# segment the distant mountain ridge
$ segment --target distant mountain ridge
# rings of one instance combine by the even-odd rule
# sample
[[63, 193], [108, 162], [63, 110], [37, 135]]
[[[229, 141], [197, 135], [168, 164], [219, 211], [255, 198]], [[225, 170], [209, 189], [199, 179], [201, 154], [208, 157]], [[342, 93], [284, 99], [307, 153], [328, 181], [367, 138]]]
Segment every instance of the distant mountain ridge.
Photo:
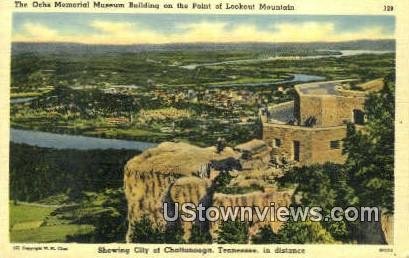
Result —
[[133, 53], [155, 51], [208, 51], [237, 50], [287, 50], [296, 48], [313, 49], [317, 50], [321, 49], [326, 50], [372, 50], [395, 51], [395, 40], [390, 39], [384, 40], [363, 40], [339, 42], [319, 42], [297, 43], [260, 43], [256, 42], [238, 43], [189, 43], [167, 44], [144, 44], [122, 45], [98, 45], [75, 43], [52, 43], [48, 42], [40, 43], [12, 42], [12, 53], [16, 54], [32, 52], [37, 53], [47, 53], [51, 54], [66, 53], [75, 53], [80, 54], [91, 53], [95, 54], [112, 53]]

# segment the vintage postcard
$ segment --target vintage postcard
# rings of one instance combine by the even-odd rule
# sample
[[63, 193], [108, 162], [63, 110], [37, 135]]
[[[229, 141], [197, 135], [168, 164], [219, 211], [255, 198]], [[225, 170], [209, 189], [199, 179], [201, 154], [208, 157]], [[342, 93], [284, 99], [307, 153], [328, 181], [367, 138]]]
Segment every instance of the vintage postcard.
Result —
[[0, 118], [1, 140], [1, 228], [0, 257], [209, 257], [232, 256], [266, 257], [270, 256], [351, 257], [409, 257], [408, 236], [408, 142], [408, 76], [409, 44], [408, 3], [404, 1], [212, 1], [47, 1], [20, 0], [1, 2]]

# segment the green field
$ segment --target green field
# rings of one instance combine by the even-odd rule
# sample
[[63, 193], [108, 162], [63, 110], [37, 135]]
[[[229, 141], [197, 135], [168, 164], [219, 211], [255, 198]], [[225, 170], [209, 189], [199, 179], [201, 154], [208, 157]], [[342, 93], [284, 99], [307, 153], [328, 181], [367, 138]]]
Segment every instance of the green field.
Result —
[[10, 206], [10, 225], [11, 229], [16, 226], [22, 223], [34, 222], [38, 221], [42, 221], [56, 208], [50, 207], [39, 207], [31, 205], [23, 204], [19, 204], [17, 205], [13, 203], [10, 203], [9, 208]]
[[37, 204], [18, 204], [10, 203], [9, 207], [10, 209], [10, 242], [33, 242], [37, 243], [46, 242], [66, 242], [67, 236], [77, 234], [84, 234], [92, 232], [95, 229], [89, 225], [59, 224], [49, 226], [45, 225], [52, 212], [56, 209], [55, 207], [35, 206]]
[[13, 98], [20, 98], [37, 97], [47, 93], [51, 91], [54, 88], [51, 86], [46, 86], [48, 87], [43, 87], [35, 89], [31, 89], [28, 91], [21, 91], [21, 89], [14, 87], [11, 88], [11, 92], [10, 97]]
[[15, 231], [11, 231], [10, 238], [11, 242], [37, 243], [56, 242], [67, 242], [67, 235], [80, 234], [85, 234], [93, 231], [93, 227], [88, 225], [57, 225], [55, 226], [48, 226], [40, 227], [36, 229], [24, 230]]

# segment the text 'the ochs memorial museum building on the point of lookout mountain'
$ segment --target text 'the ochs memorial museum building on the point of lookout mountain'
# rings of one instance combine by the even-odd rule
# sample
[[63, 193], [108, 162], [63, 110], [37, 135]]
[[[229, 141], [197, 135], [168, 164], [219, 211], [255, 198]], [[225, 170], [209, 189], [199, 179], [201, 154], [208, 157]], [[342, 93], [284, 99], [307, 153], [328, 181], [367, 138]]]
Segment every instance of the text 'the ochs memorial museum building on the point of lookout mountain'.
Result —
[[272, 147], [273, 157], [295, 162], [301, 165], [307, 165], [315, 163], [324, 163], [328, 161], [339, 163], [344, 163], [346, 158], [342, 153], [342, 141], [346, 136], [347, 123], [351, 122], [359, 126], [364, 124], [366, 119], [364, 112], [364, 104], [369, 92], [379, 91], [384, 85], [383, 79], [378, 79], [362, 84], [354, 84], [355, 80], [348, 80], [317, 82], [297, 85], [295, 86], [296, 96], [294, 101], [286, 102], [270, 107], [261, 109], [260, 112], [263, 128], [263, 140]]

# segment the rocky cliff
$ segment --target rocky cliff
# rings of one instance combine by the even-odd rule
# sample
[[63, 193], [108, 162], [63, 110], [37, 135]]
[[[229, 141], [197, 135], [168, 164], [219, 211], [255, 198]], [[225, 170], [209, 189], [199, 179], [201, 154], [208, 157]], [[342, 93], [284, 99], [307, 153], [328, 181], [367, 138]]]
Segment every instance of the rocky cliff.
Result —
[[[202, 148], [183, 143], [175, 143], [165, 142], [154, 148], [149, 149], [127, 162], [124, 171], [124, 185], [125, 193], [128, 204], [128, 219], [129, 223], [128, 227], [127, 240], [129, 243], [133, 236], [132, 226], [143, 217], [146, 216], [154, 223], [152, 226], [157, 227], [162, 227], [166, 225], [163, 215], [163, 202], [190, 202], [197, 203], [202, 200], [206, 196], [210, 182], [203, 176], [208, 172], [211, 161], [216, 160], [222, 160], [228, 158], [237, 158], [241, 155], [230, 148], [225, 148], [221, 153], [217, 153], [215, 147]], [[184, 237], [188, 238], [190, 225], [183, 225], [186, 233]]]
[[[164, 227], [168, 225], [163, 216], [163, 202], [171, 204], [191, 202], [197, 205], [201, 202], [205, 207], [212, 205], [216, 207], [230, 205], [234, 207], [242, 205], [267, 206], [272, 202], [289, 205], [290, 197], [281, 193], [256, 191], [238, 195], [230, 194], [215, 193], [214, 178], [212, 174], [231, 169], [236, 169], [242, 165], [246, 169], [244, 176], [252, 182], [258, 180], [251, 177], [252, 172], [247, 164], [257, 164], [257, 170], [267, 167], [269, 159], [268, 149], [260, 142], [252, 142], [247, 145], [242, 145], [237, 148], [226, 148], [218, 154], [215, 147], [202, 148], [184, 143], [163, 143], [156, 147], [148, 150], [130, 160], [125, 166], [124, 181], [125, 192], [128, 203], [128, 226], [127, 241], [130, 242], [133, 237], [133, 225], [145, 216], [151, 220], [154, 227]], [[185, 240], [189, 239], [192, 223], [181, 222]], [[210, 225], [210, 233], [216, 238], [218, 223]], [[263, 224], [256, 221], [250, 229], [253, 232]], [[276, 231], [280, 225], [276, 223], [271, 227]], [[236, 187], [241, 182], [233, 181]], [[242, 173], [236, 170], [233, 174]], [[240, 162], [239, 166], [233, 161]], [[242, 183], [248, 182], [243, 179]]]

